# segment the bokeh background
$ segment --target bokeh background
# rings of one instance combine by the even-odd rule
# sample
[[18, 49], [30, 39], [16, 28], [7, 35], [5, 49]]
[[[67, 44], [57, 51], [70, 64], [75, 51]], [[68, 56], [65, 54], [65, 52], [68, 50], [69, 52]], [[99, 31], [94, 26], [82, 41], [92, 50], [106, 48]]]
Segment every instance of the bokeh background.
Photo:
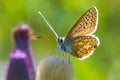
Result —
[[53, 27], [56, 32], [57, 32], [59, 36], [64, 36], [67, 32], [81, 15], [88, 9], [93, 6], [96, 6], [99, 12], [99, 18], [97, 32], [96, 30], [95, 35], [99, 37], [101, 43], [99, 47], [95, 51], [93, 55], [86, 59], [82, 61], [79, 60], [73, 57], [71, 58], [75, 71], [74, 80], [120, 80], [120, 0], [0, 0], [0, 80], [2, 80], [5, 74], [6, 65], [9, 58], [10, 53], [12, 50], [14, 46], [14, 44], [13, 40], [11, 36], [11, 32], [14, 27], [20, 23], [25, 23], [29, 24], [34, 31], [34, 34], [43, 37], [43, 38], [36, 40], [31, 40], [31, 44], [33, 55], [34, 55], [35, 63], [37, 63], [43, 58], [47, 56], [53, 52], [57, 45], [56, 40], [53, 34], [41, 17], [40, 15], [39, 17], [38, 11], [41, 11], [48, 21]]

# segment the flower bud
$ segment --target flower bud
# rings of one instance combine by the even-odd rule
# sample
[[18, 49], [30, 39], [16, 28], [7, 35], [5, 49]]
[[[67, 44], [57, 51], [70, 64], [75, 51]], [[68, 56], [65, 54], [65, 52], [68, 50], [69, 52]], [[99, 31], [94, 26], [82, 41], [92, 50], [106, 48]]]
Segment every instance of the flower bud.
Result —
[[37, 71], [37, 80], [72, 80], [74, 71], [73, 68], [72, 63], [70, 63], [70, 61], [64, 57], [56, 56], [49, 56], [46, 58], [41, 61], [40, 60], [40, 64]]

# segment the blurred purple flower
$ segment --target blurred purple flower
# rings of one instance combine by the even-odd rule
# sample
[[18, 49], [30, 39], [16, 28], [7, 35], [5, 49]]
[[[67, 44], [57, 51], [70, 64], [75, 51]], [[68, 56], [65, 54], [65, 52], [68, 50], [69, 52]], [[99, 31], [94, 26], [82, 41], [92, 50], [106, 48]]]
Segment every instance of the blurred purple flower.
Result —
[[35, 73], [34, 75], [35, 71], [34, 68], [33, 59], [31, 53], [29, 42], [30, 35], [32, 34], [32, 30], [30, 28], [27, 24], [22, 24], [18, 26], [13, 30], [13, 36], [15, 43], [15, 47], [10, 55], [10, 58], [7, 69], [6, 80], [35, 80]]

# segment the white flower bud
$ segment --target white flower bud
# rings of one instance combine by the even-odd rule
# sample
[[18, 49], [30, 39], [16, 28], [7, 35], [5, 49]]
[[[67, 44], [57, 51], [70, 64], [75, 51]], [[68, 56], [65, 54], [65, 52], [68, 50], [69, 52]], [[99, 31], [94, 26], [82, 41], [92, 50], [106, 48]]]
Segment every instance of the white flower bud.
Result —
[[72, 63], [70, 63], [70, 61], [64, 57], [56, 56], [48, 56], [47, 58], [43, 59], [40, 63], [40, 65], [37, 71], [37, 80], [72, 80], [74, 71], [73, 68]]

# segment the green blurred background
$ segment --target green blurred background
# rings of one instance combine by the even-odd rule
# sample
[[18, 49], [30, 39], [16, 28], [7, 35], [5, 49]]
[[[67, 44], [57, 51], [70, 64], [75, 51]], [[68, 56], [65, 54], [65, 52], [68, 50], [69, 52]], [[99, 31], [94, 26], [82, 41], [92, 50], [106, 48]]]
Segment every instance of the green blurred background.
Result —
[[57, 45], [55, 38], [53, 34], [41, 17], [40, 15], [39, 17], [38, 11], [41, 11], [48, 21], [53, 27], [58, 34], [58, 35], [63, 36], [67, 33], [67, 32], [81, 15], [88, 9], [93, 6], [96, 6], [98, 10], [99, 14], [98, 28], [95, 34], [99, 37], [101, 43], [99, 48], [97, 48], [93, 55], [86, 59], [82, 61], [79, 60], [75, 58], [72, 58], [73, 65], [75, 69], [75, 71], [74, 80], [120, 80], [120, 28], [120, 0], [0, 0], [0, 80], [2, 80], [5, 72], [7, 62], [9, 55], [12, 50], [14, 46], [14, 44], [11, 35], [11, 31], [14, 27], [20, 23], [27, 23], [31, 26], [34, 31], [34, 34], [39, 36], [44, 37], [44, 38], [37, 40], [31, 40], [31, 45], [35, 61], [38, 62], [43, 58], [47, 56], [51, 53], [52, 53], [55, 48]]

